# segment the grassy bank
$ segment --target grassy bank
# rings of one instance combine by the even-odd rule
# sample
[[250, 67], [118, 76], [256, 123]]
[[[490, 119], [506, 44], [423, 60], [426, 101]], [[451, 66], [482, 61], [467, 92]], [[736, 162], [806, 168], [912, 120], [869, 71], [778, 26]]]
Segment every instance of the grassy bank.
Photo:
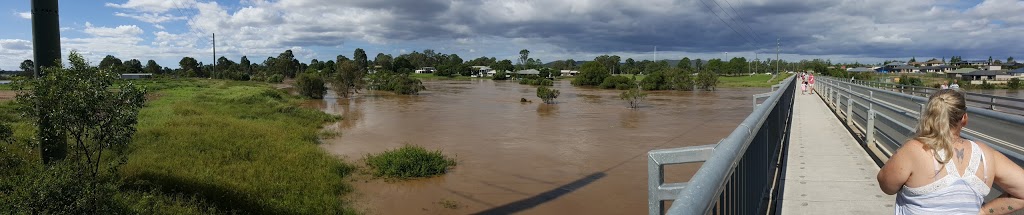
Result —
[[[338, 119], [318, 110], [299, 107], [301, 100], [263, 83], [197, 79], [158, 79], [135, 82], [148, 88], [147, 104], [140, 111], [135, 135], [129, 148], [124, 154], [127, 158], [115, 176], [120, 182], [113, 197], [117, 210], [129, 214], [200, 214], [221, 213], [262, 214], [354, 214], [342, 197], [352, 189], [342, 181], [354, 168], [327, 154], [317, 146], [319, 128], [325, 123]], [[17, 113], [11, 101], [0, 101], [0, 121], [12, 122], [16, 144], [8, 145], [1, 142], [0, 176], [9, 179], [40, 168], [38, 150], [27, 144], [34, 135], [35, 128]], [[5, 187], [6, 183], [0, 183], [0, 200], [4, 199], [4, 192], [20, 192], [18, 187]]]
[[136, 188], [157, 189], [167, 193], [195, 195], [203, 202], [214, 206], [221, 210], [245, 213], [298, 214], [329, 214], [351, 212], [340, 198], [349, 188], [341, 179], [351, 171], [351, 167], [330, 156], [317, 147], [317, 133], [321, 125], [336, 118], [320, 111], [298, 107], [299, 100], [262, 83], [191, 79], [181, 80], [161, 80], [141, 83], [151, 91], [146, 107], [140, 111], [138, 128], [128, 162], [120, 168], [125, 181]]
[[785, 79], [793, 74], [783, 73], [778, 75], [776, 78], [772, 79], [772, 75], [762, 74], [751, 75], [735, 76], [719, 76], [719, 83], [717, 87], [721, 88], [734, 87], [770, 87], [773, 85], [778, 84], [778, 82]]

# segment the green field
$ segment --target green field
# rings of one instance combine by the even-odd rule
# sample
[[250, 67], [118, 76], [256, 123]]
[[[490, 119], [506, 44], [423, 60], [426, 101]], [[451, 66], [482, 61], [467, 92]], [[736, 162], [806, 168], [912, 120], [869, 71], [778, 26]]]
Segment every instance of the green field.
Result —
[[773, 79], [772, 80], [772, 75], [762, 74], [751, 75], [737, 76], [719, 76], [719, 83], [717, 87], [721, 88], [736, 87], [770, 87], [773, 85], [778, 84], [778, 82], [785, 79], [792, 75], [788, 73], [784, 73]]
[[[217, 213], [268, 214], [351, 214], [356, 213], [343, 198], [352, 189], [344, 181], [354, 168], [318, 148], [318, 133], [322, 125], [339, 118], [314, 109], [299, 107], [303, 100], [263, 83], [197, 79], [157, 80], [136, 81], [149, 91], [145, 107], [140, 110], [136, 133], [126, 155], [127, 161], [120, 167], [117, 175], [122, 183], [117, 196], [120, 202], [135, 213], [146, 210], [172, 214], [189, 213], [209, 213], [212, 209]], [[15, 122], [15, 137], [24, 140], [31, 137], [34, 129], [23, 120], [12, 114], [12, 102], [3, 102], [0, 107], [5, 113], [0, 118]], [[12, 156], [39, 156], [30, 152]]]

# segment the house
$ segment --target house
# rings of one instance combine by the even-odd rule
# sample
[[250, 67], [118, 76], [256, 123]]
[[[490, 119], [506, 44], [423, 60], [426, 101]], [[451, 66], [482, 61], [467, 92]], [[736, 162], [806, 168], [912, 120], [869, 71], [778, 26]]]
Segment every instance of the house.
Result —
[[853, 68], [846, 70], [849, 72], [875, 72], [875, 70], [870, 68], [864, 67], [855, 67], [857, 68]]
[[1009, 75], [1015, 78], [1024, 77], [1024, 68], [1018, 68], [1020, 69], [1013, 70], [1008, 72]]
[[989, 83], [993, 84], [1004, 83], [1012, 77], [1007, 71], [1003, 70], [978, 70], [966, 74], [962, 74], [962, 80], [971, 81], [971, 84], [981, 84], [987, 81]]
[[122, 79], [148, 79], [152, 78], [153, 74], [151, 73], [124, 73], [126, 74], [121, 74], [120, 77]]
[[578, 75], [579, 71], [571, 70], [560, 70], [561, 77], [562, 76], [574, 76]]
[[898, 66], [891, 69], [890, 71], [894, 72], [903, 73], [911, 73], [918, 72], [921, 70], [917, 67], [906, 65], [902, 65], [904, 66]]
[[432, 67], [424, 67], [418, 70], [415, 70], [415, 73], [432, 73], [436, 72], [436, 68]]
[[956, 78], [961, 78], [962, 75], [965, 74], [972, 72], [977, 71], [977, 69], [971, 68], [963, 68], [955, 70], [947, 72], [946, 71], [947, 78], [958, 79]]
[[487, 66], [472, 66], [473, 74], [474, 75], [480, 77], [488, 76], [493, 69]]
[[989, 65], [989, 66], [982, 68], [985, 70], [1002, 70], [1002, 66], [1000, 65]]
[[927, 66], [921, 67], [919, 68], [921, 72], [932, 73], [938, 73], [943, 74], [947, 72], [953, 71], [951, 66], [946, 66], [942, 65], [944, 66]]

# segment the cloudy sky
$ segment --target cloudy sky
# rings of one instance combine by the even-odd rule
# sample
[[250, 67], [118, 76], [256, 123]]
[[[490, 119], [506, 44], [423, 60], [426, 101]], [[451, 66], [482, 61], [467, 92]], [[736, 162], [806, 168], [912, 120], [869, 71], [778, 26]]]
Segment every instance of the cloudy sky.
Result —
[[[781, 42], [782, 58], [789, 60], [824, 58], [837, 62], [879, 62], [887, 59], [938, 58], [960, 55], [965, 59], [1005, 59], [1009, 56], [1024, 57], [1024, 0], [643, 0], [244, 0], [240, 1], [180, 0], [77, 0], [60, 2], [61, 41], [64, 52], [76, 50], [95, 63], [108, 54], [123, 59], [155, 60], [162, 65], [175, 68], [182, 56], [191, 56], [205, 62], [211, 62], [211, 34], [217, 34], [217, 53], [236, 61], [245, 54], [256, 63], [290, 48], [303, 63], [313, 59], [332, 59], [339, 54], [350, 56], [355, 48], [364, 48], [371, 57], [381, 52], [395, 55], [416, 50], [433, 49], [443, 53], [456, 53], [466, 60], [482, 56], [513, 59], [520, 49], [529, 49], [532, 56], [546, 62], [563, 59], [589, 60], [598, 55], [612, 54], [639, 59], [653, 59], [656, 46], [659, 59], [742, 57], [774, 58], [777, 40]], [[0, 69], [16, 70], [21, 61], [32, 57], [30, 0], [5, 1], [0, 11]]]

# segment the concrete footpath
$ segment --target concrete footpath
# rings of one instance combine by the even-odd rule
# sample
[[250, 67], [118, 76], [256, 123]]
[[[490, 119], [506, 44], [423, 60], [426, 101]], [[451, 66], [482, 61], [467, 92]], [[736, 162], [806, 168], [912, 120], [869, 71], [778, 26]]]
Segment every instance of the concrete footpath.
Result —
[[797, 94], [795, 100], [793, 118], [783, 199], [782, 214], [892, 214], [894, 210], [895, 197], [883, 193], [877, 184], [876, 175], [879, 169], [866, 152], [820, 98], [816, 95], [805, 95]]

